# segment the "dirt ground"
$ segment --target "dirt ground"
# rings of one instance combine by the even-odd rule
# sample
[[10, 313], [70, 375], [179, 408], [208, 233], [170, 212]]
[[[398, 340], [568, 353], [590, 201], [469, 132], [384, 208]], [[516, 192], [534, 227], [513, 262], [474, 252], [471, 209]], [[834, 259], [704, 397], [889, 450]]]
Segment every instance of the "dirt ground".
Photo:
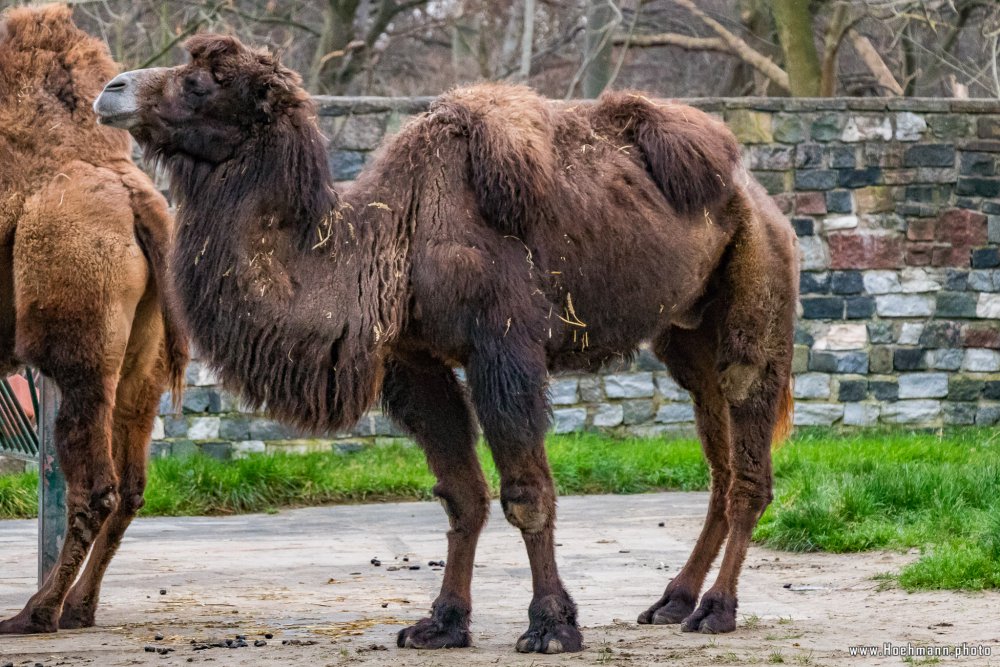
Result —
[[[0, 637], [0, 665], [92, 665], [106, 667], [203, 664], [212, 666], [329, 665], [483, 666], [724, 664], [901, 665], [902, 656], [851, 657], [850, 646], [986, 646], [993, 656], [943, 658], [941, 664], [1000, 665], [1000, 595], [935, 592], [912, 594], [882, 586], [873, 576], [895, 570], [917, 555], [878, 552], [861, 555], [791, 554], [752, 547], [742, 578], [738, 629], [730, 635], [682, 634], [676, 626], [637, 626], [634, 617], [658, 597], [669, 578], [678, 571], [697, 537], [707, 497], [699, 492], [562, 498], [558, 532], [561, 573], [578, 603], [588, 648], [580, 654], [558, 656], [518, 655], [512, 645], [525, 628], [531, 581], [522, 543], [498, 510], [481, 540], [474, 585], [474, 648], [432, 652], [396, 649], [395, 632], [425, 615], [440, 583], [441, 571], [427, 564], [444, 558], [446, 521], [437, 503], [418, 503], [318, 508], [230, 518], [147, 519], [136, 522], [107, 576], [96, 628], [44, 636]], [[0, 522], [0, 616], [14, 614], [35, 588], [35, 522]], [[225, 648], [226, 639], [238, 646], [244, 636], [247, 647]]]

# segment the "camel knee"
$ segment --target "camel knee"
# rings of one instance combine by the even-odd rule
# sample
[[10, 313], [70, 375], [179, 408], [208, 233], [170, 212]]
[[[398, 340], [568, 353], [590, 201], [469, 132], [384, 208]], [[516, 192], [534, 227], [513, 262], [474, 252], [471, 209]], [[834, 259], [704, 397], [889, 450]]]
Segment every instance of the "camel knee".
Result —
[[449, 520], [449, 525], [453, 531], [468, 534], [478, 534], [488, 520], [490, 497], [484, 483], [483, 488], [471, 498], [464, 498], [460, 500], [448, 489], [440, 483], [433, 488], [433, 493], [440, 501]]
[[501, 494], [501, 504], [507, 521], [525, 533], [538, 533], [550, 526], [554, 520], [555, 504], [550, 494], [538, 489], [526, 489], [522, 488], [513, 489], [504, 489]]
[[749, 396], [753, 387], [761, 378], [761, 367], [754, 364], [736, 362], [730, 364], [722, 369], [719, 375], [719, 385], [724, 397], [729, 404], [739, 404], [745, 401]]

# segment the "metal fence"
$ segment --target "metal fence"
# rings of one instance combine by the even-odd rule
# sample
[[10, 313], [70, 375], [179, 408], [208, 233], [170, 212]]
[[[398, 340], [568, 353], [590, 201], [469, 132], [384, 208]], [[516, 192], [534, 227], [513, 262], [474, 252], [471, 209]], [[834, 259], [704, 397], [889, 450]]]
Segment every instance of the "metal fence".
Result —
[[37, 426], [33, 425], [7, 378], [0, 378], [0, 455], [28, 461], [37, 461], [39, 466], [38, 557], [38, 585], [40, 586], [56, 562], [66, 533], [65, 482], [59, 466], [54, 439], [54, 427], [59, 405], [59, 393], [55, 383], [29, 370], [26, 374]]

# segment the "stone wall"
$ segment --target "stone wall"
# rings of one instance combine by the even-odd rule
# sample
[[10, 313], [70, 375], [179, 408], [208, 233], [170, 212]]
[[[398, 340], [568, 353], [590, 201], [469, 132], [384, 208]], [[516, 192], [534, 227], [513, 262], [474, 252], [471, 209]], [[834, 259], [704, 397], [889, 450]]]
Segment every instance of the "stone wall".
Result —
[[[795, 347], [796, 424], [862, 426], [893, 423], [932, 428], [949, 424], [995, 424], [1000, 415], [1000, 102], [979, 100], [899, 99], [739, 99], [697, 99], [690, 103], [723, 117], [743, 143], [746, 163], [794, 223], [802, 251], [801, 312]], [[595, 429], [642, 435], [692, 431], [693, 410], [688, 396], [671, 381], [660, 362], [644, 350], [632, 365], [597, 374], [554, 377], [551, 389], [555, 432]], [[218, 390], [211, 375], [197, 362], [192, 363], [182, 415], [168, 414], [168, 400], [156, 427], [154, 453], [204, 451], [219, 456], [259, 451], [343, 448], [398, 435], [387, 419], [374, 412], [349, 433], [326, 439], [304, 439], [268, 419], [241, 413], [235, 400]], [[320, 98], [321, 123], [332, 140], [331, 164], [339, 181], [354, 179], [375, 147], [411, 115], [425, 109], [429, 99]]]

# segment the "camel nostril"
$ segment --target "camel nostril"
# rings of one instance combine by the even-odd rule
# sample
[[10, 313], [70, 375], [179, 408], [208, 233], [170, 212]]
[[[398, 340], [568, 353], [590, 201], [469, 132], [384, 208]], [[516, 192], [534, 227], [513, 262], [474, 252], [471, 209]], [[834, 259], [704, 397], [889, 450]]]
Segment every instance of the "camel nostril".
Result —
[[127, 80], [120, 78], [116, 78], [107, 84], [104, 89], [104, 93], [115, 92], [121, 92], [125, 90], [127, 86]]

